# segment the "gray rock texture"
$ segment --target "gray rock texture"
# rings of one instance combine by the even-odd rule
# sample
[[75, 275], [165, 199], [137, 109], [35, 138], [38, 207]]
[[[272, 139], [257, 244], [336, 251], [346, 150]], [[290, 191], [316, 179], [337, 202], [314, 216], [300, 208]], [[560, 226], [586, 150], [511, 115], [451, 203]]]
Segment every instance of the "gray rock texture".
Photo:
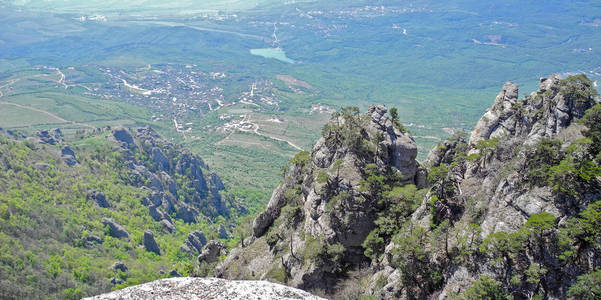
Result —
[[38, 139], [39, 143], [43, 144], [47, 144], [54, 145], [62, 143], [64, 139], [63, 140], [63, 135], [61, 130], [59, 129], [54, 129], [52, 130], [45, 130], [41, 131], [36, 134]]
[[281, 300], [318, 300], [325, 299], [310, 294], [304, 291], [278, 284], [265, 281], [235, 281], [213, 278], [201, 278], [179, 277], [175, 278], [163, 279], [92, 297], [83, 299], [96, 300], [102, 300], [119, 299], [123, 300], [146, 299], [203, 299], [226, 300], [262, 300], [266, 299]]
[[[364, 294], [384, 299], [443, 299], [464, 291], [483, 275], [492, 277], [517, 299], [528, 298], [539, 294], [548, 299], [563, 299], [576, 277], [601, 267], [600, 246], [578, 242], [577, 257], [571, 261], [561, 258], [560, 231], [567, 222], [580, 214], [585, 207], [601, 195], [601, 179], [596, 175], [585, 180], [589, 183], [580, 195], [567, 195], [560, 189], [552, 189], [546, 177], [537, 182], [529, 174], [533, 158], [543, 139], [553, 139], [559, 150], [552, 152], [569, 157], [568, 163], [576, 165], [583, 157], [596, 164], [597, 160], [583, 139], [584, 126], [578, 122], [588, 109], [601, 102], [590, 81], [582, 76], [562, 79], [557, 74], [542, 79], [538, 90], [520, 100], [516, 84], [508, 82], [470, 134], [456, 134], [433, 149], [422, 165], [415, 161], [417, 148], [410, 135], [404, 132], [383, 106], [371, 106], [364, 115], [351, 108], [334, 115], [310, 153], [300, 153], [291, 160], [293, 164], [281, 184], [275, 189], [265, 210], [254, 219], [252, 235], [230, 253], [216, 268], [216, 276], [234, 279], [248, 278], [277, 280], [298, 288], [323, 291], [334, 298], [345, 299]], [[385, 201], [396, 201], [377, 193], [380, 173], [384, 179], [406, 184], [403, 188], [428, 187], [413, 195], [418, 199], [400, 198], [409, 206], [401, 208], [408, 213], [385, 209]], [[536, 218], [555, 218], [556, 223], [542, 233], [528, 227], [527, 221], [536, 214]], [[375, 255], [365, 252], [366, 237], [376, 226], [376, 219], [379, 223], [378, 230], [367, 246]], [[561, 158], [549, 164], [558, 165]]]
[[123, 128], [118, 128], [113, 130], [113, 137], [119, 142], [123, 143], [128, 146], [130, 145], [134, 145], [134, 141], [132, 136], [130, 132], [127, 129]]
[[99, 207], [106, 208], [110, 208], [110, 205], [106, 198], [106, 197], [105, 193], [93, 190], [91, 190], [87, 192], [87, 199], [93, 201]]
[[185, 243], [183, 246], [185, 246], [187, 250], [186, 252], [194, 252], [198, 254], [202, 253], [203, 247], [207, 244], [207, 240], [205, 235], [204, 233], [199, 231], [196, 231], [189, 234]]
[[107, 218], [103, 218], [101, 221], [106, 227], [107, 225], [109, 229], [109, 233], [112, 237], [121, 238], [129, 238], [129, 233], [119, 224], [112, 220]]
[[115, 262], [113, 265], [112, 269], [116, 272], [117, 271], [127, 272], [128, 270], [127, 266], [122, 262]]
[[212, 263], [218, 261], [219, 257], [227, 254], [227, 248], [225, 244], [221, 242], [217, 241], [211, 240], [204, 246], [201, 253], [198, 257], [198, 262], [203, 262]]
[[124, 164], [130, 173], [129, 177], [132, 185], [138, 186], [145, 195], [141, 200], [142, 204], [148, 207], [148, 213], [157, 222], [162, 223], [163, 229], [169, 232], [175, 232], [174, 221], [171, 216], [175, 215], [175, 219], [180, 219], [187, 223], [196, 223], [199, 216], [214, 217], [228, 214], [229, 210], [221, 196], [220, 192], [225, 188], [220, 178], [215, 174], [210, 172], [209, 167], [203, 162], [201, 158], [191, 153], [182, 146], [173, 144], [161, 137], [149, 126], [135, 129], [119, 128], [112, 130], [113, 136], [118, 143], [117, 149]]
[[[275, 189], [265, 210], [253, 220], [253, 237], [244, 243], [256, 256], [246, 256], [244, 248], [234, 251], [218, 269], [217, 273], [229, 278], [262, 278], [268, 276], [274, 265], [281, 265], [289, 276], [287, 283], [296, 287], [331, 290], [335, 284], [341, 265], [356, 266], [360, 264], [363, 251], [362, 243], [375, 226], [374, 222], [383, 206], [370, 191], [362, 188], [362, 182], [368, 177], [366, 168], [372, 168], [371, 172], [392, 174], [400, 185], [416, 184], [425, 185], [426, 171], [416, 162], [417, 146], [412, 137], [403, 131], [397, 120], [393, 120], [385, 106], [371, 106], [363, 115], [352, 109], [333, 116], [324, 130], [324, 135], [314, 146], [311, 152], [298, 155], [281, 185]], [[308, 258], [305, 248], [324, 247], [313, 251], [323, 251], [320, 258]], [[269, 245], [269, 250], [263, 250], [264, 238]], [[279, 262], [266, 263], [273, 260], [280, 255]], [[324, 251], [334, 253], [335, 249], [341, 253], [329, 255]]]
[[152, 252], [158, 255], [161, 255], [161, 251], [160, 248], [156, 242], [154, 238], [154, 234], [149, 230], [148, 230], [144, 232], [143, 239], [143, 244], [147, 252]]
[[73, 166], [77, 164], [78, 164], [78, 162], [74, 151], [68, 146], [64, 146], [61, 150], [61, 157], [65, 163], [69, 166]]

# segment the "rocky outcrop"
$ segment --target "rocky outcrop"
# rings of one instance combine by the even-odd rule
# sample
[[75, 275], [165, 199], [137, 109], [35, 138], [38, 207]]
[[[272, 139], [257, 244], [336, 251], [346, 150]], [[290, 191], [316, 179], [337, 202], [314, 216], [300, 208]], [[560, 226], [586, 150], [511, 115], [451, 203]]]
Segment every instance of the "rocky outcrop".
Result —
[[[506, 111], [511, 110], [518, 101], [518, 85], [511, 82], [506, 82], [503, 87], [502, 90], [496, 98], [492, 107], [486, 111], [482, 118], [477, 123], [470, 138], [470, 143], [474, 144], [479, 141], [489, 139], [495, 132], [499, 130], [502, 122]], [[501, 133], [500, 130], [499, 133], [493, 135], [495, 136]]]
[[188, 235], [186, 242], [181, 246], [181, 249], [185, 252], [190, 253], [194, 252], [197, 254], [201, 254], [204, 246], [207, 244], [207, 240], [205, 235], [204, 233], [199, 231], [196, 231], [189, 234]]
[[203, 262], [212, 263], [218, 261], [219, 257], [227, 254], [227, 248], [225, 244], [221, 242], [217, 241], [211, 240], [203, 247], [202, 252], [198, 257], [199, 264]]
[[165, 155], [159, 148], [155, 147], [154, 146], [151, 150], [152, 159], [155, 164], [157, 164], [158, 168], [163, 171], [169, 171], [170, 167], [168, 158]]
[[106, 197], [105, 193], [93, 190], [91, 190], [87, 192], [87, 199], [93, 201], [98, 207], [105, 208], [110, 208], [110, 205], [106, 198]]
[[78, 162], [74, 151], [68, 146], [64, 146], [61, 150], [61, 157], [65, 163], [69, 166], [73, 166], [77, 164], [78, 164]]
[[[411, 136], [403, 131], [399, 121], [392, 117], [385, 106], [371, 106], [365, 114], [359, 114], [358, 109], [348, 108], [334, 115], [331, 121], [323, 128], [324, 136], [316, 143], [311, 152], [301, 152], [291, 160], [293, 164], [282, 184], [275, 189], [265, 211], [259, 214], [253, 222], [253, 239], [244, 243], [245, 248], [234, 251], [218, 269], [218, 274], [228, 278], [244, 278], [249, 275], [259, 279], [268, 276], [280, 267], [286, 275], [287, 284], [298, 287], [331, 290], [342, 273], [342, 265], [352, 268], [364, 262], [362, 243], [373, 228], [380, 212], [387, 208], [376, 193], [368, 188], [370, 178], [390, 178], [390, 184], [397, 186], [424, 184], [425, 174], [419, 172], [420, 167], [416, 160], [417, 147]], [[245, 249], [258, 247], [265, 242], [269, 244], [269, 252], [257, 249], [248, 251], [262, 253], [257, 257], [245, 257]], [[268, 264], [260, 261], [272, 261], [276, 259], [281, 260]]]
[[54, 145], [62, 143], [64, 139], [63, 140], [63, 135], [61, 130], [59, 129], [54, 129], [49, 131], [45, 130], [36, 133], [39, 143], [43, 144], [47, 144]]
[[564, 79], [553, 75], [542, 79], [539, 90], [519, 100], [517, 84], [507, 82], [492, 106], [478, 122], [471, 135], [457, 134], [433, 148], [422, 167], [415, 160], [416, 148], [410, 135], [403, 132], [398, 120], [382, 106], [370, 107], [366, 114], [360, 115], [352, 108], [335, 115], [322, 131], [324, 135], [315, 145], [310, 153], [301, 152], [291, 160], [292, 165], [285, 179], [274, 191], [265, 211], [254, 220], [252, 236], [231, 252], [215, 271], [217, 275], [232, 279], [241, 278], [273, 279], [308, 290], [318, 289], [335, 298], [349, 298], [367, 295], [385, 299], [431, 299], [458, 298], [479, 279], [490, 278], [507, 294], [515, 298], [531, 298], [537, 295], [551, 299], [565, 298], [569, 286], [581, 275], [601, 267], [599, 243], [588, 244], [567, 237], [576, 233], [565, 228], [581, 222], [581, 212], [601, 195], [601, 171], [597, 146], [599, 133], [591, 137], [590, 129], [580, 122], [586, 111], [601, 102], [589, 79], [581, 75]]
[[169, 221], [165, 219], [164, 219], [160, 221], [161, 226], [163, 229], [165, 231], [169, 233], [175, 233], [177, 230], [175, 226]]
[[154, 238], [154, 234], [149, 230], [148, 230], [144, 232], [143, 239], [143, 244], [147, 252], [152, 252], [158, 255], [161, 255], [161, 251], [160, 248], [156, 242]]
[[123, 284], [126, 282], [122, 280], [122, 279], [114, 277], [111, 277], [109, 280], [109, 281], [113, 286]]
[[163, 224], [164, 231], [175, 232], [171, 215], [188, 223], [195, 223], [199, 216], [215, 217], [221, 215], [227, 216], [229, 211], [220, 194], [225, 187], [218, 176], [210, 171], [208, 166], [197, 156], [192, 154], [181, 146], [170, 143], [163, 139], [151, 127], [142, 127], [134, 131], [124, 128], [113, 129], [113, 136], [119, 144], [119, 149], [123, 162], [130, 170], [131, 184], [139, 187], [146, 195], [142, 200], [143, 205], [148, 206], [148, 213], [154, 220]]
[[119, 224], [112, 220], [107, 218], [103, 218], [100, 222], [109, 228], [109, 233], [112, 237], [119, 238], [129, 238], [129, 233]]
[[128, 269], [126, 265], [122, 262], [115, 262], [112, 267], [113, 271], [118, 272], [116, 271], [127, 272], [128, 270]]
[[258, 300], [263, 299], [286, 300], [300, 300], [304, 299], [309, 300], [319, 300], [324, 299], [310, 294], [304, 291], [278, 284], [265, 281], [231, 281], [222, 279], [210, 278], [202, 278], [180, 277], [159, 280], [92, 297], [83, 299], [97, 300], [122, 299], [200, 299], [229, 300]]
[[122, 143], [127, 147], [131, 145], [134, 145], [134, 141], [132, 136], [128, 130], [124, 128], [118, 128], [114, 130], [113, 131], [113, 136], [115, 140]]
[[[475, 145], [478, 141], [519, 136], [524, 138], [525, 145], [533, 145], [544, 137], [549, 138], [554, 136], [561, 130], [568, 127], [574, 120], [583, 117], [586, 110], [592, 106], [591, 102], [582, 100], [579, 92], [585, 92], [586, 87], [582, 86], [571, 85], [561, 80], [559, 75], [554, 74], [548, 78], [541, 78], [539, 89], [518, 102], [518, 85], [509, 82], [504, 85], [503, 89], [496, 99], [493, 105], [478, 122], [470, 137], [470, 144]], [[579, 91], [568, 89], [579, 89]]]
[[[542, 78], [539, 89], [518, 101], [518, 85], [507, 82], [492, 106], [477, 123], [468, 140], [461, 134], [441, 143], [429, 153], [425, 165], [440, 172], [423, 202], [411, 216], [410, 228], [424, 228], [431, 240], [423, 245], [431, 265], [414, 265], [415, 268], [442, 270], [443, 279], [438, 287], [433, 287], [420, 297], [435, 297], [442, 299], [454, 293], [462, 293], [484, 274], [507, 287], [514, 297], [528, 297], [537, 293], [551, 299], [564, 298], [568, 287], [576, 277], [597, 264], [601, 257], [584, 254], [592, 265], [564, 262], [560, 263], [557, 246], [550, 237], [558, 234], [549, 231], [544, 241], [523, 237], [524, 228], [532, 216], [546, 215], [559, 220], [559, 227], [564, 226], [569, 218], [576, 216], [584, 207], [562, 193], [552, 189], [546, 181], [535, 183], [531, 181], [529, 171], [538, 166], [529, 164], [542, 140], [555, 139], [559, 144], [555, 154], [577, 143], [582, 136], [582, 126], [577, 121], [584, 116], [586, 110], [601, 102], [588, 79], [582, 76], [561, 79], [558, 75]], [[399, 253], [401, 246], [391, 242], [374, 266], [370, 294], [387, 299], [410, 299], [412, 291], [422, 291], [428, 282], [424, 277], [421, 289], [411, 290], [399, 266], [407, 263], [392, 262], [404, 256]], [[521, 238], [526, 240], [499, 250], [509, 256], [499, 259], [486, 252], [496, 248], [490, 245], [501, 239], [508, 234], [510, 243]], [[533, 266], [544, 269], [545, 274], [538, 278], [537, 284], [523, 284], [508, 278], [519, 278]], [[441, 224], [446, 235], [445, 243], [436, 243], [437, 230], [430, 230]], [[458, 257], [453, 251], [469, 252], [461, 263], [449, 261]], [[578, 196], [582, 199], [595, 198], [585, 193]], [[512, 248], [522, 249], [509, 255]]]
[[88, 235], [90, 236], [86, 236], [84, 239], [86, 242], [88, 246], [93, 246], [96, 244], [102, 244], [103, 242], [103, 240], [99, 237], [95, 235]]

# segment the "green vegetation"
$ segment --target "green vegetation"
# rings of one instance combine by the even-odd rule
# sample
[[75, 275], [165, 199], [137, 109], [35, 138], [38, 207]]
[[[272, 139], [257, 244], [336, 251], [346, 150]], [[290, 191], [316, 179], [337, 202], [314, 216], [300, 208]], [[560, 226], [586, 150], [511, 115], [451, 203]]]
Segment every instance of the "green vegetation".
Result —
[[576, 102], [579, 106], [583, 106], [594, 102], [593, 97], [598, 96], [598, 92], [593, 88], [593, 81], [589, 79], [586, 75], [582, 74], [568, 76], [566, 79], [565, 78], [562, 82], [561, 92], [571, 97], [571, 100]]
[[579, 276], [577, 282], [569, 288], [568, 295], [569, 299], [577, 299], [588, 300], [599, 299], [601, 296], [601, 270], [596, 270], [596, 271], [583, 275]]
[[426, 247], [429, 241], [427, 232], [424, 228], [420, 227], [412, 229], [406, 228], [409, 226], [402, 226], [404, 227], [393, 239], [394, 243], [399, 246], [392, 250], [393, 257], [392, 266], [400, 269], [402, 276], [401, 280], [404, 286], [417, 298], [422, 298], [441, 287], [443, 281], [443, 277], [439, 270], [438, 266], [430, 258], [432, 254], [431, 250]]
[[534, 185], [543, 186], [547, 184], [548, 173], [550, 168], [560, 162], [562, 158], [561, 146], [561, 142], [557, 140], [544, 139], [536, 145], [534, 153], [528, 157], [526, 166], [528, 170], [527, 177], [530, 182]]
[[499, 139], [486, 139], [488, 140], [483, 140], [477, 141], [475, 147], [479, 152], [477, 155], [476, 160], [481, 159], [482, 167], [484, 168], [486, 167], [486, 163], [490, 158], [491, 155], [495, 152], [497, 148], [499, 143]]
[[407, 131], [400, 121], [398, 113], [398, 109], [396, 107], [392, 107], [391, 109], [390, 107], [389, 113], [392, 120], [394, 126], [398, 128], [402, 133], [406, 133]]
[[[79, 164], [69, 168], [55, 153], [59, 150], [56, 146], [46, 146], [0, 137], [0, 224], [0, 288], [4, 296], [20, 298], [35, 298], [42, 294], [52, 299], [71, 299], [105, 292], [112, 288], [120, 288], [164, 277], [173, 268], [183, 275], [193, 275], [195, 271], [195, 258], [180, 249], [188, 234], [196, 230], [204, 231], [209, 239], [218, 239], [216, 222], [227, 222], [224, 218], [199, 218], [199, 223], [184, 223], [181, 219], [174, 222], [176, 233], [166, 233], [159, 223], [153, 220], [142, 200], [148, 193], [132, 185], [128, 169], [123, 164], [122, 153], [112, 151], [114, 144], [106, 139], [107, 131], [72, 140]], [[122, 225], [129, 233], [129, 238], [120, 239], [108, 236], [108, 229], [99, 221], [104, 217], [110, 218]], [[163, 255], [147, 252], [142, 245], [142, 236], [146, 229], [152, 230]], [[86, 196], [89, 189], [103, 191], [112, 208], [100, 208]], [[128, 268], [127, 272], [115, 271], [111, 266], [117, 261], [122, 261]], [[112, 287], [109, 283], [110, 278], [117, 278], [125, 283]], [[186, 198], [186, 193], [183, 189], [179, 195]], [[207, 216], [212, 214], [212, 210], [206, 210]]]
[[507, 294], [504, 290], [502, 284], [489, 276], [483, 275], [477, 280], [463, 293], [463, 297], [468, 300], [476, 300], [480, 299], [493, 300], [503, 300], [507, 299]]
[[[588, 128], [584, 132], [585, 136], [591, 139], [592, 143], [590, 147], [591, 154], [596, 155], [601, 152], [601, 104], [598, 104], [587, 110], [584, 117], [579, 122]], [[597, 156], [596, 159], [598, 161], [601, 159]]]
[[427, 191], [426, 189], [418, 190], [415, 185], [408, 185], [404, 186], [397, 186], [392, 189], [385, 192], [384, 196], [386, 207], [379, 215], [375, 222], [376, 228], [367, 236], [362, 245], [365, 249], [364, 254], [368, 257], [375, 259], [384, 252], [384, 248], [390, 241], [393, 235], [400, 230], [402, 226], [406, 221], [408, 216], [417, 208]]

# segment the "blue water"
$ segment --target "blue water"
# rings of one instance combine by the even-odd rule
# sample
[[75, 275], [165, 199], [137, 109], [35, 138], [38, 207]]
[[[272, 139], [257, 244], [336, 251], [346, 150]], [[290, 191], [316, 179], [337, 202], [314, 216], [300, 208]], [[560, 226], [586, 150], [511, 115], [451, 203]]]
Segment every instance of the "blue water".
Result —
[[261, 56], [267, 58], [271, 58], [279, 60], [284, 62], [293, 64], [295, 61], [287, 57], [285, 52], [282, 49], [278, 48], [263, 48], [261, 49], [251, 49], [250, 52], [253, 55]]

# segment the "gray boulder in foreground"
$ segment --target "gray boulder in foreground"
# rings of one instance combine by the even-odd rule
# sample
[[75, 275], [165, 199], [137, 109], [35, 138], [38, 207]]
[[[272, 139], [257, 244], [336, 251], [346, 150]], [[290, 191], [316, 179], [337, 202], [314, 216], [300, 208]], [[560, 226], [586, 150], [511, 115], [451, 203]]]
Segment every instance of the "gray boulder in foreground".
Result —
[[85, 299], [97, 300], [112, 299], [214, 299], [242, 300], [265, 299], [300, 299], [319, 300], [323, 298], [312, 295], [307, 292], [297, 289], [278, 284], [265, 281], [235, 281], [213, 278], [204, 278], [181, 277], [173, 278], [163, 279], [119, 290]]

